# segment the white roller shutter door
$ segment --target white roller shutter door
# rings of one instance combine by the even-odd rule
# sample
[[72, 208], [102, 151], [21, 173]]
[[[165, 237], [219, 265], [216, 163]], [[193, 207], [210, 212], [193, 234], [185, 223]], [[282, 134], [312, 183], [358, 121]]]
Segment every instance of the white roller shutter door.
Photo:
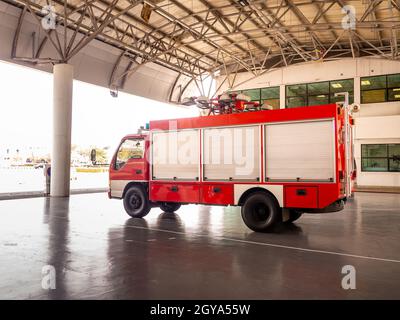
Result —
[[217, 128], [204, 129], [203, 147], [204, 179], [216, 181], [237, 180], [244, 180], [257, 181], [260, 176], [260, 126], [252, 126]]
[[199, 178], [200, 144], [199, 130], [194, 130], [171, 131], [165, 132], [152, 132], [152, 172], [153, 180], [186, 180], [195, 181]]
[[265, 154], [266, 178], [272, 181], [300, 180], [301, 181], [331, 181], [335, 179], [335, 165], [334, 124], [333, 120], [320, 120], [316, 121], [283, 123], [271, 124], [265, 125]]

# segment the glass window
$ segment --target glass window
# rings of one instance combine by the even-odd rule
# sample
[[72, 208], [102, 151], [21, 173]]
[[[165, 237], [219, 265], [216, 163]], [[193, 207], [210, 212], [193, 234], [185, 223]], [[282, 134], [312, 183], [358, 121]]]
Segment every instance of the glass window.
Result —
[[278, 87], [272, 87], [268, 88], [262, 88], [261, 91], [261, 99], [279, 99], [280, 97], [280, 88]]
[[370, 77], [365, 77], [361, 78], [361, 103], [377, 103], [389, 101], [400, 101], [400, 74], [391, 74], [393, 75]]
[[287, 99], [287, 108], [292, 108], [299, 107], [307, 105], [306, 98], [307, 97], [292, 97]]
[[365, 158], [367, 159], [362, 159], [362, 171], [371, 171], [375, 172], [379, 171], [384, 172], [388, 171], [388, 162], [386, 158]]
[[144, 140], [142, 139], [126, 139], [121, 145], [118, 151], [116, 161], [116, 169], [118, 169], [124, 166], [127, 161], [131, 159], [142, 159], [144, 156]]
[[389, 171], [400, 172], [400, 159], [390, 159], [389, 164]]
[[262, 100], [262, 104], [264, 104], [269, 105], [273, 107], [273, 109], [279, 109], [280, 107], [280, 99], [264, 99], [266, 100]]
[[260, 101], [260, 89], [252, 89], [250, 90], [246, 90], [242, 91], [242, 93], [248, 96], [250, 96], [252, 101]]
[[389, 157], [393, 157], [400, 158], [400, 144], [391, 144], [388, 146], [389, 150]]
[[378, 89], [380, 90], [375, 90], [361, 91], [361, 103], [367, 104], [368, 103], [375, 103], [384, 102], [387, 100], [386, 97], [386, 89]]
[[367, 77], [361, 78], [361, 90], [366, 90], [379, 89], [386, 88], [386, 76], [377, 76], [373, 77]]
[[388, 88], [400, 88], [400, 74], [395, 74], [393, 75], [388, 75], [387, 78], [388, 84]]
[[362, 145], [362, 157], [386, 157], [388, 156], [387, 145], [385, 144], [369, 144], [367, 145]]
[[233, 91], [229, 92], [230, 94], [235, 93], [237, 94], [242, 93], [250, 97], [252, 102], [259, 102], [261, 105], [265, 103], [273, 107], [273, 109], [279, 109], [280, 107], [280, 87], [266, 87], [268, 88], [255, 89], [251, 89], [240, 91]]
[[261, 91], [261, 104], [265, 104], [269, 105], [273, 107], [273, 109], [279, 109], [280, 107], [280, 88], [278, 87], [270, 87], [266, 88], [262, 88]]
[[308, 95], [315, 95], [328, 94], [329, 96], [329, 86], [330, 86], [329, 82], [319, 82], [317, 83], [311, 83], [307, 85], [308, 89]]
[[391, 101], [400, 101], [400, 86], [399, 88], [389, 89], [388, 90], [388, 100]]
[[330, 84], [330, 90], [331, 94], [337, 93], [340, 92], [347, 92], [352, 93], [354, 90], [354, 80], [352, 79], [348, 79], [346, 80], [339, 80], [331, 81]]
[[391, 144], [388, 146], [389, 150], [389, 159], [390, 157], [389, 166], [389, 170], [399, 172], [400, 170], [400, 144]]
[[310, 96], [308, 98], [308, 105], [311, 106], [327, 104], [329, 104], [329, 94], [324, 94], [326, 95]]
[[328, 104], [343, 101], [343, 97], [334, 97], [335, 93], [340, 92], [349, 92], [349, 99], [352, 104], [354, 100], [354, 79], [346, 79], [344, 80], [336, 80], [304, 84], [286, 86], [286, 92], [287, 98], [286, 103], [288, 108], [300, 106], [310, 106]]
[[297, 85], [292, 85], [286, 86], [286, 95], [287, 97], [304, 96], [304, 98], [307, 94], [307, 88], [306, 84], [301, 84]]
[[400, 144], [372, 144], [368, 145], [361, 145], [361, 153], [362, 171], [400, 172]]

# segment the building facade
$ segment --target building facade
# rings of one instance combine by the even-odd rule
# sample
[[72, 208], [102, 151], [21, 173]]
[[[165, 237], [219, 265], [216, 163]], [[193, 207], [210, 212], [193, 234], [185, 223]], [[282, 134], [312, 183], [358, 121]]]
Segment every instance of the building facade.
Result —
[[223, 76], [218, 76], [216, 87], [220, 87], [220, 92], [231, 91], [241, 91], [249, 95], [255, 101], [265, 102], [276, 108], [291, 108], [301, 106], [309, 106], [337, 102], [334, 93], [344, 91], [350, 92], [350, 101], [361, 105], [361, 110], [355, 116], [355, 154], [357, 169], [357, 186], [369, 186], [400, 187], [400, 61], [396, 61], [374, 58], [352, 58], [326, 62], [319, 61], [294, 65], [270, 71], [261, 75], [255, 76], [249, 73], [239, 73], [234, 78], [234, 83]]

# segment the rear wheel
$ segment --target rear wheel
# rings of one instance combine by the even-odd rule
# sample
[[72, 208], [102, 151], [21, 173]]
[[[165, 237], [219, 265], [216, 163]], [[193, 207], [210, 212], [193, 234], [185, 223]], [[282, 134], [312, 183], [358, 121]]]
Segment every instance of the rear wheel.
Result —
[[277, 201], [273, 196], [268, 193], [262, 192], [255, 192], [248, 197], [245, 201], [242, 207], [241, 212], [243, 220], [248, 228], [254, 231], [259, 232], [266, 232], [271, 231], [274, 226], [278, 223], [282, 221], [282, 216], [281, 209]]
[[137, 218], [141, 218], [147, 215], [150, 211], [151, 207], [148, 197], [143, 188], [139, 186], [131, 186], [126, 193], [123, 200], [125, 211], [132, 217]]
[[174, 212], [178, 210], [181, 206], [181, 204], [172, 202], [163, 202], [161, 203], [160, 204], [160, 209], [165, 212]]
[[301, 217], [303, 213], [299, 211], [295, 210], [290, 210], [289, 213], [289, 219], [284, 222], [287, 223], [292, 223], [297, 220]]

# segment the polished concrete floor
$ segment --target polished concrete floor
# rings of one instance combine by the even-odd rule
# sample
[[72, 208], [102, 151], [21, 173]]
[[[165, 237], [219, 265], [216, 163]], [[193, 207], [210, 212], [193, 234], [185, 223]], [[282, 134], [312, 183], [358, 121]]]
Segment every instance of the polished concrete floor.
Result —
[[[130, 219], [124, 212], [121, 201], [108, 199], [105, 194], [74, 195], [69, 199], [51, 199], [41, 198], [0, 201], [0, 299], [294, 299], [400, 299], [400, 194], [358, 193], [342, 212], [322, 215], [305, 215], [295, 224], [278, 228], [275, 234], [252, 233], [242, 222], [238, 208], [207, 207], [194, 205], [183, 207], [175, 214], [163, 213], [156, 208], [144, 219]], [[346, 265], [354, 266], [356, 273], [356, 290], [342, 289], [342, 268]], [[47, 265], [55, 266], [56, 289], [43, 289], [43, 269]]]

